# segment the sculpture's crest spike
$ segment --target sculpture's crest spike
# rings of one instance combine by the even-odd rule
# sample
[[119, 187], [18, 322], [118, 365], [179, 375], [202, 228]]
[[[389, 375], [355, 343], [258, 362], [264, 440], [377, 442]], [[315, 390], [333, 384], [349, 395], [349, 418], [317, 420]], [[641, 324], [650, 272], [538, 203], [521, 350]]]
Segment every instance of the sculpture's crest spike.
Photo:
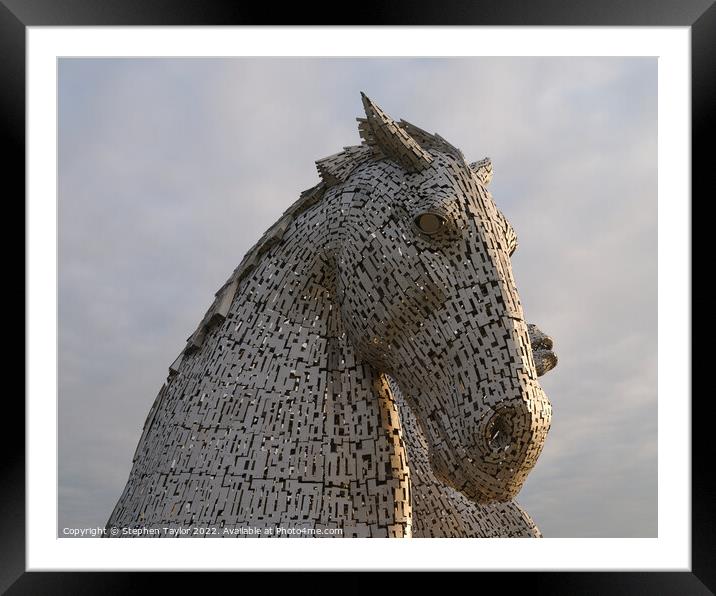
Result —
[[488, 156], [478, 161], [469, 164], [470, 168], [485, 186], [489, 185], [493, 177], [493, 168], [491, 160]]
[[359, 126], [359, 133], [365, 144], [371, 148], [376, 159], [387, 158], [393, 160], [409, 171], [414, 172], [421, 171], [430, 165], [433, 158], [411, 135], [384, 112], [363, 93], [361, 93], [366, 118], [358, 118]]
[[464, 161], [464, 157], [461, 151], [450, 143], [437, 134], [432, 134], [420, 128], [405, 120], [401, 119], [398, 125], [403, 129], [417, 142], [425, 149], [432, 149], [453, 155], [459, 159]]

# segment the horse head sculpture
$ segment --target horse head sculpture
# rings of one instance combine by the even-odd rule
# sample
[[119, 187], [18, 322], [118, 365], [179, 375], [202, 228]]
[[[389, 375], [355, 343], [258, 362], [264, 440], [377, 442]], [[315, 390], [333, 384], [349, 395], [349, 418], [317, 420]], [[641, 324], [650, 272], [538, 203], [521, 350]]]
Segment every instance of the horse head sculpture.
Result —
[[363, 94], [365, 117], [358, 120], [362, 144], [316, 162], [322, 182], [304, 194], [249, 252], [223, 287], [175, 363], [147, 419], [128, 484], [109, 522], [111, 526], [214, 523], [238, 528], [242, 523], [340, 527], [349, 535], [411, 536], [411, 442], [403, 439], [401, 417], [414, 416], [435, 479], [475, 505], [510, 501], [519, 491], [542, 450], [550, 426], [551, 406], [536, 378], [557, 364], [550, 339], [526, 323], [509, 262], [517, 246], [516, 234], [487, 191], [493, 172], [489, 158], [469, 164], [452, 144], [405, 121], [396, 122]]
[[[428, 439], [432, 468], [438, 477], [476, 501], [508, 500], [516, 495], [541, 451], [551, 420], [551, 407], [539, 384], [523, 312], [513, 279], [510, 258], [517, 245], [516, 233], [496, 206], [487, 188], [493, 171], [488, 159], [469, 165], [460, 152], [445, 141], [404, 122], [398, 125], [364, 95], [365, 118], [359, 123], [368, 159], [344, 177], [346, 186], [356, 185], [347, 202], [343, 192], [337, 196], [341, 209], [332, 209], [338, 231], [330, 245], [336, 272], [336, 294], [346, 332], [361, 358], [396, 380]], [[331, 177], [330, 160], [319, 165]]]

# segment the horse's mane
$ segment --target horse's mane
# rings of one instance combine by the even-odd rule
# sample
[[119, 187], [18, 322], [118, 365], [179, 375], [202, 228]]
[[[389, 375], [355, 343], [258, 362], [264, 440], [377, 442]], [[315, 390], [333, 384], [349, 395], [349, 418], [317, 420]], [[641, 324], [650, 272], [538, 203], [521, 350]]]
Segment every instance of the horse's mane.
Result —
[[[185, 347], [169, 368], [170, 377], [176, 374], [184, 355], [200, 349], [208, 332], [226, 318], [241, 283], [252, 270], [256, 268], [265, 254], [273, 247], [281, 243], [284, 234], [296, 217], [320, 201], [328, 189], [346, 181], [352, 172], [360, 165], [371, 160], [381, 160], [387, 158], [373, 138], [373, 132], [364, 118], [358, 118], [360, 136], [364, 139], [361, 145], [344, 147], [341, 152], [316, 161], [317, 170], [321, 178], [319, 183], [301, 193], [299, 197], [248, 251], [238, 266], [215, 294], [214, 300], [194, 332], [188, 339]], [[395, 124], [402, 129], [425, 150], [431, 149], [440, 152], [449, 154], [464, 161], [462, 152], [437, 134], [431, 134], [404, 120]]]

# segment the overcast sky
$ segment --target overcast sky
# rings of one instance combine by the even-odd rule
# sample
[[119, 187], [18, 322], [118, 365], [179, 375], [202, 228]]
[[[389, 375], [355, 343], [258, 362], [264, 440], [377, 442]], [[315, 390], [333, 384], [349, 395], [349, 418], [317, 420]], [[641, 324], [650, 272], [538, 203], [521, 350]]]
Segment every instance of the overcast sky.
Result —
[[302, 191], [318, 181], [313, 161], [359, 142], [355, 119], [362, 114], [359, 91], [363, 90], [396, 119], [401, 117], [460, 146], [470, 162], [490, 155], [495, 171], [491, 193], [518, 233], [520, 246], [512, 262], [526, 317], [554, 338], [560, 365], [541, 380], [554, 408], [552, 427], [542, 455], [518, 498], [547, 537], [656, 537], [657, 533], [657, 64], [654, 58], [546, 58], [350, 59], [254, 58], [250, 59], [60, 59], [59, 80], [59, 528], [104, 526], [125, 484], [144, 420], [172, 362], [211, 302], [214, 294], [250, 247]]

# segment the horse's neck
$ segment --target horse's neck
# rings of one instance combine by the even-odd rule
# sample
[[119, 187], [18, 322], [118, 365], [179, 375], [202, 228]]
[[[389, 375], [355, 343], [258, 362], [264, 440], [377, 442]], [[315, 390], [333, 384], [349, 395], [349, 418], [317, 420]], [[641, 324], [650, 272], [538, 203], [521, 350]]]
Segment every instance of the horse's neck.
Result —
[[[221, 522], [227, 526], [343, 527], [344, 535], [385, 536], [409, 535], [411, 519], [408, 470], [400, 433], [399, 414], [385, 378], [358, 360], [344, 333], [319, 254], [311, 254], [311, 239], [291, 244], [291, 239], [263, 260], [242, 284], [225, 320], [207, 334], [201, 349], [186, 356], [151, 410], [128, 483], [110, 523], [124, 524], [139, 519], [145, 524], [177, 523], [183, 525]], [[155, 494], [162, 489], [155, 502], [148, 504], [146, 494]]]
[[286, 492], [294, 494], [311, 490], [320, 493], [321, 503], [311, 515], [319, 525], [332, 525], [340, 518], [345, 532], [370, 535], [402, 535], [408, 533], [410, 520], [408, 470], [401, 440], [398, 412], [385, 378], [358, 360], [343, 331], [339, 314], [318, 262], [301, 272], [297, 263], [288, 272], [277, 273], [268, 261], [263, 268], [259, 268], [235, 303], [226, 326], [228, 354], [223, 355], [227, 365], [235, 370], [233, 410], [240, 412], [235, 420], [244, 433], [244, 441], [261, 448], [246, 455], [253, 458], [250, 468], [252, 477], [282, 482]]

